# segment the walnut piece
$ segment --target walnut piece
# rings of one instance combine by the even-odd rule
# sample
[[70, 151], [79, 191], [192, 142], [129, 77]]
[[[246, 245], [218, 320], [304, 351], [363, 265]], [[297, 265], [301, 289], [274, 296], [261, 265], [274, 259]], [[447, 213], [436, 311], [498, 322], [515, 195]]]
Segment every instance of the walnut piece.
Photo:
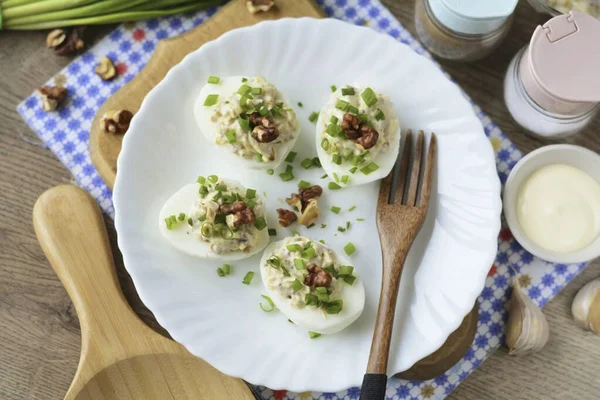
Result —
[[332, 283], [332, 278], [330, 274], [322, 268], [312, 263], [307, 265], [308, 274], [305, 278], [305, 284], [312, 287], [327, 287]]
[[294, 207], [297, 211], [301, 212], [303, 208], [303, 206], [301, 198], [297, 193], [293, 193], [290, 198], [286, 198], [286, 203], [292, 207]]
[[75, 28], [61, 29], [57, 29], [50, 32], [46, 39], [46, 43], [47, 47], [54, 50], [55, 54], [62, 56], [69, 55], [81, 51], [85, 46], [83, 39], [83, 27], [73, 27]]
[[100, 76], [103, 80], [107, 81], [113, 79], [117, 75], [115, 67], [113, 63], [109, 57], [105, 56], [100, 59], [100, 60], [95, 70], [96, 74]]
[[292, 211], [279, 208], [281, 209], [277, 209], [278, 216], [278, 220], [279, 224], [283, 227], [287, 227], [289, 226], [297, 220], [297, 215]]
[[279, 136], [279, 132], [277, 128], [269, 117], [263, 116], [256, 112], [249, 115], [249, 122], [252, 129], [252, 135], [255, 140], [260, 143], [268, 143], [273, 141]]
[[302, 225], [308, 226], [317, 220], [320, 214], [320, 212], [316, 198], [309, 200], [307, 204], [304, 208], [301, 215], [297, 221]]
[[128, 129], [133, 115], [130, 111], [126, 110], [113, 110], [105, 113], [101, 120], [101, 125], [104, 131], [106, 132], [118, 134], [124, 134]]
[[65, 41], [67, 36], [66, 32], [62, 29], [55, 29], [48, 33], [46, 40], [46, 44], [47, 48], [52, 49], [54, 49], [58, 47]]
[[234, 228], [238, 228], [243, 225], [248, 224], [254, 223], [256, 221], [256, 217], [252, 207], [247, 206], [247, 204], [243, 201], [238, 201], [231, 204], [224, 204], [219, 206], [219, 212], [228, 215], [226, 220], [228, 225]]
[[42, 99], [42, 108], [45, 112], [56, 111], [62, 104], [65, 100], [68, 92], [66, 88], [57, 86], [45, 86], [36, 90]]
[[347, 139], [354, 141], [357, 145], [366, 150], [372, 148], [377, 143], [379, 136], [378, 132], [373, 127], [363, 123], [361, 121], [358, 117], [349, 113], [345, 113], [341, 124], [342, 130]]
[[246, 3], [247, 8], [250, 13], [254, 14], [260, 12], [266, 12], [270, 10], [275, 4], [275, 0], [247, 0]]
[[314, 198], [318, 198], [322, 195], [323, 189], [318, 185], [314, 185], [308, 188], [301, 188], [299, 189], [299, 193], [301, 200], [305, 203]]

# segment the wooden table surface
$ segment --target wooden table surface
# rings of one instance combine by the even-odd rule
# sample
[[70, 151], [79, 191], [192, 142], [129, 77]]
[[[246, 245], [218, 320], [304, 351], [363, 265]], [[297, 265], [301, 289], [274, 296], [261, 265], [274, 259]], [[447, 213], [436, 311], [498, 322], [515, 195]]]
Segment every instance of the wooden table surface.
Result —
[[[0, 399], [62, 399], [76, 370], [80, 347], [80, 330], [76, 314], [66, 293], [45, 258], [35, 238], [31, 222], [31, 211], [37, 196], [52, 186], [71, 181], [71, 175], [49, 150], [26, 142], [21, 136], [36, 139], [15, 110], [18, 103], [70, 61], [56, 56], [45, 49], [45, 32], [1, 32], [0, 37], [0, 210]], [[571, 322], [570, 305], [577, 290], [588, 281], [600, 275], [600, 260], [596, 260], [544, 309], [552, 331], [550, 341], [542, 352], [522, 358], [511, 358], [503, 348], [486, 361], [448, 397], [453, 400], [506, 399], [563, 399], [596, 400], [600, 398], [600, 337], [582, 331]], [[454, 78], [510, 137], [522, 151], [528, 152], [547, 143], [529, 138], [511, 119], [503, 102], [502, 85], [504, 73], [512, 57], [528, 40], [536, 25], [544, 22], [548, 18], [533, 11], [525, 1], [521, 1], [509, 36], [495, 53], [486, 59], [472, 64], [441, 62]], [[164, 333], [151, 314], [141, 303], [118, 255], [117, 266], [122, 287], [132, 306], [149, 325]], [[567, 141], [600, 152], [600, 118], [596, 118], [586, 130]], [[413, 1], [383, 0], [403, 24], [414, 34]], [[117, 255], [116, 235], [112, 221], [106, 218], [112, 246]], [[110, 28], [95, 29], [95, 37], [99, 37]]]

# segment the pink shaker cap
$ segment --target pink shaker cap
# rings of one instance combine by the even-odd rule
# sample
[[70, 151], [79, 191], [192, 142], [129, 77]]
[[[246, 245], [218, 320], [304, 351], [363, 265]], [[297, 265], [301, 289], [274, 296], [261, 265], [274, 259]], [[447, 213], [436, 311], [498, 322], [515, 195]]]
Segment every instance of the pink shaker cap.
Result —
[[581, 114], [593, 108], [600, 100], [600, 21], [582, 12], [572, 11], [570, 13], [554, 17], [542, 26], [538, 26], [533, 35], [529, 46], [522, 59], [520, 67], [521, 78], [526, 91], [535, 102], [550, 112], [569, 115]]

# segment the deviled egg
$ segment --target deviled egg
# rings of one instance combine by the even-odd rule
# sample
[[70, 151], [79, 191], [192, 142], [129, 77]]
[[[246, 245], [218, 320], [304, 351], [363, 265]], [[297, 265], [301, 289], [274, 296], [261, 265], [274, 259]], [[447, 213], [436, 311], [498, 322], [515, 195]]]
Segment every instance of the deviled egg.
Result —
[[277, 167], [293, 147], [300, 133], [300, 127], [295, 113], [274, 85], [268, 82], [262, 77], [252, 77], [232, 76], [223, 78], [210, 76], [209, 81], [201, 90], [195, 105], [195, 115], [198, 126], [208, 140], [227, 149], [243, 160], [248, 167], [257, 169]]
[[347, 85], [333, 92], [328, 102], [320, 112], [316, 129], [316, 143], [318, 156], [322, 166], [330, 179], [341, 185], [358, 185], [377, 180], [387, 176], [393, 167], [399, 152], [400, 130], [398, 121], [389, 98], [374, 91], [373, 89]]
[[186, 185], [169, 198], [160, 212], [159, 221], [159, 228], [162, 235], [172, 246], [190, 255], [205, 258], [215, 258], [233, 260], [246, 258], [262, 250], [269, 241], [264, 201], [254, 189], [246, 189], [234, 180], [219, 179], [215, 174], [207, 177], [200, 176], [195, 184]]
[[364, 308], [365, 298], [364, 286], [347, 259], [343, 259], [325, 245], [302, 236], [293, 236], [271, 244], [265, 249], [260, 266], [261, 276], [268, 295], [283, 314], [296, 324], [310, 331], [325, 334], [331, 334], [342, 330], [354, 322], [361, 314]]

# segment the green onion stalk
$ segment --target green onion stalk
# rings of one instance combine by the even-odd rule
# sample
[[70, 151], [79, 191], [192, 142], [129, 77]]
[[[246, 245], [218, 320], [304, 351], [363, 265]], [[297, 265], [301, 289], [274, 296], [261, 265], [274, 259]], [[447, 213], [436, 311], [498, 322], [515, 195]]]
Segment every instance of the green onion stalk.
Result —
[[61, 28], [72, 26], [107, 24], [148, 19], [195, 11], [223, 3], [225, 0], [0, 0], [0, 30], [31, 30]]

